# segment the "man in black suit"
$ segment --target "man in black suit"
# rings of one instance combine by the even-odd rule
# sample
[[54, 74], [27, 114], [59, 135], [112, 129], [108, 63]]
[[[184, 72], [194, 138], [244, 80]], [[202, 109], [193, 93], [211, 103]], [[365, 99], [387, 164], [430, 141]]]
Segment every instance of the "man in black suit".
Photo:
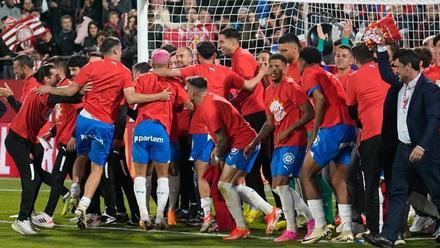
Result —
[[[392, 171], [389, 207], [392, 211], [388, 216], [381, 233], [376, 235], [363, 235], [366, 242], [379, 247], [392, 247], [401, 229], [408, 194], [414, 173], [418, 173], [424, 182], [432, 198], [433, 203], [440, 209], [440, 88], [424, 77], [420, 70], [418, 57], [412, 50], [402, 49], [393, 56], [393, 62], [397, 75], [392, 72], [388, 58], [388, 54], [385, 47], [379, 45], [377, 55], [382, 79], [391, 85], [384, 106], [384, 125], [387, 129], [384, 143], [394, 143], [398, 145], [392, 167]], [[440, 237], [436, 237], [436, 241], [440, 242]]]

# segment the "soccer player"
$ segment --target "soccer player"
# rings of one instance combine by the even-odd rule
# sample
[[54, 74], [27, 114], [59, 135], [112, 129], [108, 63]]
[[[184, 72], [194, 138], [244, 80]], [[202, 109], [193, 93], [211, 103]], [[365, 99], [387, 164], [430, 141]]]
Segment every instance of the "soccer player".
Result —
[[301, 182], [311, 211], [315, 221], [315, 227], [313, 232], [309, 236], [305, 237], [303, 243], [315, 243], [326, 237], [330, 234], [330, 230], [327, 226], [324, 214], [323, 205], [319, 191], [313, 179], [330, 161], [334, 161], [336, 165], [336, 169], [334, 173], [331, 177], [331, 181], [339, 204], [338, 206], [339, 212], [342, 222], [338, 229], [342, 233], [332, 240], [343, 242], [353, 242], [354, 238], [351, 229], [351, 204], [349, 204], [347, 186], [345, 181], [347, 176], [348, 170], [347, 166], [351, 164], [351, 154], [356, 138], [356, 130], [353, 122], [349, 116], [345, 101], [345, 93], [341, 84], [335, 76], [326, 71], [320, 66], [321, 60], [321, 54], [315, 47], [307, 47], [300, 50], [298, 64], [299, 71], [302, 76], [302, 86], [308, 96], [314, 100], [315, 108], [315, 121], [311, 136], [308, 142], [309, 151], [307, 152], [300, 176]]
[[245, 198], [252, 199], [253, 204], [260, 208], [270, 212], [266, 218], [266, 234], [271, 233], [281, 213], [281, 210], [273, 207], [265, 201], [252, 189], [240, 183], [251, 170], [259, 151], [259, 146], [245, 155], [243, 149], [257, 136], [255, 132], [230, 102], [223, 98], [207, 91], [207, 80], [202, 77], [194, 77], [189, 79], [188, 92], [191, 100], [201, 113], [201, 120], [206, 126], [216, 145], [211, 156], [211, 164], [223, 167], [222, 173], [219, 180], [218, 187], [226, 201], [227, 206], [236, 223], [237, 227], [223, 240], [233, 240], [246, 237], [251, 233], [244, 221], [241, 205], [241, 199]]
[[353, 72], [352, 68], [352, 64], [354, 63], [352, 51], [350, 47], [345, 45], [340, 45], [335, 54], [335, 69], [332, 73], [337, 76], [339, 80], [344, 88], [344, 90], [347, 88], [347, 84], [348, 76]]
[[[246, 50], [240, 47], [240, 40], [241, 36], [239, 30], [232, 28], [226, 28], [219, 33], [218, 44], [219, 47], [227, 57], [231, 57], [232, 69], [233, 71], [243, 78], [248, 80], [251, 79], [257, 75], [258, 65], [253, 55]], [[259, 131], [265, 122], [264, 103], [263, 95], [264, 93], [264, 88], [262, 83], [258, 83], [252, 92], [241, 90], [237, 96], [230, 101], [235, 107], [239, 109], [241, 114], [254, 130]], [[257, 158], [253, 167], [246, 177], [246, 184], [251, 188], [255, 190], [259, 195], [265, 199], [264, 187], [261, 176], [260, 171], [262, 164], [265, 163], [265, 166], [269, 166], [269, 160], [266, 154], [260, 153]], [[257, 211], [252, 211], [248, 216], [248, 222], [252, 222], [260, 213]], [[261, 209], [266, 215], [270, 214], [270, 211], [268, 212]], [[263, 151], [265, 150], [263, 146]]]
[[[160, 228], [165, 228], [166, 224], [164, 216], [164, 210], [168, 200], [169, 190], [168, 174], [170, 158], [170, 135], [173, 116], [173, 109], [174, 105], [184, 105], [191, 107], [192, 105], [186, 92], [180, 87], [179, 82], [175, 79], [162, 78], [153, 73], [147, 73], [141, 75], [136, 81], [136, 92], [140, 92], [146, 94], [152, 94], [166, 90], [170, 90], [172, 93], [170, 100], [165, 102], [159, 101], [155, 101], [139, 105], [136, 126], [133, 132], [133, 142], [132, 155], [136, 173], [134, 184], [134, 189], [140, 212], [140, 227], [144, 229], [151, 229], [151, 222], [146, 205], [146, 179], [145, 177], [150, 169], [147, 165], [151, 161], [158, 177], [157, 182], [157, 209], [155, 223]], [[152, 57], [152, 64], [153, 68], [169, 67], [169, 53], [162, 49], [153, 52]]]
[[[159, 100], [168, 100], [169, 96], [169, 92], [165, 91], [150, 95], [139, 94], [135, 92], [132, 81], [130, 71], [120, 63], [122, 48], [119, 38], [109, 37], [104, 39], [101, 47], [101, 51], [104, 55], [104, 59], [91, 62], [82, 68], [79, 74], [72, 83], [67, 87], [58, 87], [56, 88], [44, 86], [40, 87], [37, 91], [41, 94], [47, 93], [70, 96], [75, 94], [81, 89], [83, 85], [89, 82], [93, 82], [93, 89], [85, 94], [84, 101], [84, 107], [77, 120], [76, 128], [77, 156], [74, 167], [83, 168], [89, 158], [91, 161], [91, 172], [87, 180], [85, 187], [84, 194], [79, 203], [75, 214], [78, 219], [78, 228], [85, 228], [87, 222], [86, 215], [86, 211], [90, 204], [91, 199], [99, 184], [103, 172], [103, 168], [108, 156], [113, 142], [114, 128], [113, 123], [116, 117], [116, 112], [124, 95], [129, 104], [140, 103]], [[72, 197], [78, 197], [80, 192], [79, 185], [82, 175], [74, 175], [71, 191]]]
[[[53, 228], [55, 224], [53, 220], [53, 215], [58, 202], [58, 200], [62, 193], [65, 177], [69, 174], [71, 175], [73, 165], [76, 158], [75, 143], [75, 139], [72, 135], [75, 128], [75, 124], [78, 113], [78, 108], [82, 108], [80, 104], [76, 104], [60, 103], [55, 106], [55, 114], [56, 132], [55, 143], [57, 146], [58, 151], [54, 166], [52, 170], [52, 186], [46, 207], [44, 211], [36, 216], [32, 217], [32, 222], [37, 226], [47, 228]], [[49, 59], [48, 62], [54, 65], [55, 69], [57, 70], [58, 86], [68, 86], [71, 82], [66, 76], [68, 63], [62, 58], [58, 56], [56, 56]], [[85, 65], [88, 60], [83, 60], [72, 57], [73, 61], [77, 61], [81, 64], [73, 64], [71, 60], [69, 64], [77, 67], [81, 67]], [[67, 197], [63, 195], [63, 201], [67, 204]], [[66, 213], [66, 208], [64, 208], [64, 216]]]
[[301, 47], [300, 41], [296, 35], [292, 33], [285, 33], [279, 38], [278, 45], [278, 49], [280, 53], [284, 56], [289, 64], [287, 68], [286, 76], [286, 80], [294, 80], [298, 84], [301, 80], [301, 76], [298, 70], [298, 60], [299, 50]]
[[261, 141], [275, 130], [274, 135], [274, 145], [275, 149], [272, 158], [272, 187], [280, 196], [284, 215], [287, 221], [287, 229], [282, 235], [274, 240], [276, 242], [288, 241], [297, 239], [295, 215], [295, 205], [306, 204], [302, 201], [297, 201], [299, 194], [288, 186], [291, 174], [297, 178], [304, 159], [307, 141], [307, 131], [304, 125], [314, 118], [314, 110], [307, 97], [300, 87], [292, 80], [285, 78], [285, 71], [287, 64], [286, 58], [280, 54], [275, 54], [270, 57], [269, 62], [271, 79], [273, 83], [266, 89], [265, 94], [266, 123], [253, 141], [245, 149], [245, 153], [249, 150], [253, 150]]
[[[362, 124], [362, 129], [359, 148], [361, 163], [361, 167], [363, 172], [365, 185], [365, 210], [368, 230], [374, 235], [379, 233], [379, 199], [378, 190], [381, 170], [384, 170], [387, 183], [390, 172], [385, 166], [383, 159], [384, 149], [381, 136], [382, 123], [383, 115], [377, 113], [382, 113], [384, 105], [385, 97], [390, 86], [382, 80], [378, 66], [374, 61], [373, 52], [364, 44], [353, 46], [353, 53], [356, 64], [359, 69], [348, 77], [346, 89], [346, 101], [351, 118], [355, 120], [359, 119]], [[341, 46], [338, 51], [342, 51]]]
[[433, 47], [434, 45], [433, 54], [433, 61], [435, 61], [435, 63], [430, 66], [431, 67], [426, 68], [423, 72], [424, 75], [435, 83], [439, 86], [440, 86], [440, 34], [437, 34], [433, 39]]
[[[31, 157], [32, 148], [36, 143], [38, 132], [46, 122], [56, 103], [63, 102], [80, 102], [81, 97], [78, 93], [75, 97], [61, 97], [49, 94], [43, 95], [39, 95], [31, 88], [29, 93], [25, 98], [25, 100], [17, 114], [10, 124], [10, 131], [5, 140], [6, 149], [13, 159], [20, 173], [21, 180], [22, 192], [19, 215], [16, 221], [12, 223], [11, 227], [16, 231], [23, 235], [33, 235], [38, 233], [32, 226], [30, 222], [31, 214], [41, 181], [41, 175], [37, 172], [40, 165], [35, 163]], [[49, 87], [54, 87], [58, 81], [56, 69], [53, 65], [48, 64], [41, 66], [35, 75], [36, 81]]]
[[193, 55], [192, 50], [188, 47], [179, 47], [176, 51], [176, 62], [177, 68], [184, 68], [189, 66], [193, 64]]
[[[154, 72], [167, 77], [180, 77], [184, 79], [195, 76], [200, 76], [205, 77], [208, 81], [208, 91], [225, 98], [229, 96], [231, 89], [244, 89], [250, 91], [259, 83], [265, 74], [265, 70], [261, 70], [257, 76], [250, 80], [245, 80], [227, 67], [220, 65], [215, 65], [214, 61], [217, 56], [217, 50], [214, 44], [209, 41], [202, 41], [197, 46], [197, 57], [199, 64], [175, 70], [164, 69], [156, 70]], [[196, 109], [192, 117], [189, 131], [192, 136], [192, 148], [191, 157], [195, 162], [201, 204], [204, 214], [204, 220], [201, 228], [201, 232], [206, 232], [214, 226], [214, 218], [211, 212], [212, 200], [210, 196], [210, 188], [208, 182], [203, 177], [209, 165], [210, 157], [214, 144], [208, 133], [206, 126], [200, 120], [200, 112]]]

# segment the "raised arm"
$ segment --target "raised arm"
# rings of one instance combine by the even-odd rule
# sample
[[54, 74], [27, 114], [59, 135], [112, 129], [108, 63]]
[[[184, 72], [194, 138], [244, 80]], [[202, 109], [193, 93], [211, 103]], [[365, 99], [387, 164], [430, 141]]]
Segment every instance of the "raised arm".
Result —
[[40, 86], [39, 88], [35, 90], [39, 95], [45, 94], [49, 93], [48, 94], [63, 96], [73, 96], [79, 92], [82, 88], [82, 86], [74, 82], [72, 82], [69, 86], [65, 87], [54, 87], [47, 85]]
[[377, 49], [377, 56], [380, 74], [382, 79], [387, 83], [393, 85], [398, 85], [400, 82], [399, 77], [392, 71], [391, 66], [389, 60], [389, 56], [387, 50], [385, 46], [378, 46]]

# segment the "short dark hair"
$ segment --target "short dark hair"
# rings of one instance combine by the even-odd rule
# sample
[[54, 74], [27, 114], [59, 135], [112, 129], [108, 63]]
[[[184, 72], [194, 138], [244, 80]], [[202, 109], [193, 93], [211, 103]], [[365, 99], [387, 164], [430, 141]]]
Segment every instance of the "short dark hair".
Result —
[[300, 48], [301, 46], [299, 39], [295, 34], [291, 33], [284, 33], [278, 40], [278, 42], [279, 44], [294, 43]]
[[436, 35], [435, 35], [433, 39], [433, 46], [437, 46], [436, 45], [440, 40], [440, 33]]
[[151, 65], [149, 63], [145, 62], [140, 62], [132, 66], [132, 70], [133, 72], [136, 71], [140, 73], [146, 73], [150, 71], [151, 67]]
[[203, 77], [199, 76], [197, 76], [193, 77], [187, 78], [188, 84], [198, 89], [202, 90], [206, 90], [207, 88], [207, 79]]
[[421, 62], [422, 60], [422, 66], [425, 68], [429, 67], [432, 61], [433, 57], [433, 56], [429, 48], [425, 47], [418, 47], [413, 49], [415, 53], [418, 57]]
[[159, 47], [164, 50], [165, 50], [170, 54], [176, 51], [178, 49], [172, 44], [164, 44]]
[[374, 60], [373, 53], [366, 45], [365, 43], [360, 43], [353, 47], [352, 50], [353, 57], [361, 64], [365, 64], [370, 62]]
[[18, 62], [18, 64], [22, 67], [26, 66], [32, 69], [34, 66], [34, 62], [32, 58], [28, 55], [24, 54], [21, 54], [17, 56], [13, 59], [13, 62]]
[[67, 66], [70, 67], [78, 67], [82, 68], [84, 66], [88, 63], [88, 60], [86, 56], [82, 55], [73, 55], [68, 59], [67, 64]]
[[272, 55], [272, 53], [268, 50], [264, 50], [266, 49], [262, 50], [259, 54], [268, 53], [266, 54]]
[[217, 53], [217, 49], [213, 42], [207, 41], [201, 41], [197, 46], [197, 51], [199, 55], [205, 59], [209, 59]]
[[[333, 42], [333, 46], [341, 46], [342, 44], [342, 39], [339, 39]], [[353, 43], [350, 39], [349, 42], [349, 47], [353, 47]]]
[[411, 64], [411, 66], [414, 70], [418, 71], [420, 70], [419, 61], [420, 61], [418, 56], [417, 55], [413, 50], [409, 49], [401, 49], [393, 56], [393, 60], [399, 60], [399, 62], [405, 66], [409, 64]]
[[288, 63], [286, 58], [282, 55], [278, 53], [276, 54], [274, 54], [270, 56], [269, 61], [270, 62], [272, 60], [279, 60], [283, 62], [285, 64], [287, 64]]
[[394, 42], [390, 42], [388, 45], [392, 54], [394, 55], [395, 54], [400, 50], [400, 48], [398, 44], [399, 43], [392, 41]]
[[50, 70], [55, 69], [55, 66], [52, 64], [44, 64], [35, 72], [34, 76], [36, 80], [40, 83], [43, 83], [44, 79], [44, 77], [48, 77], [52, 75], [51, 74]]
[[72, 17], [69, 15], [65, 15], [61, 16], [60, 21], [60, 25], [64, 19], [70, 19], [72, 22]]
[[224, 35], [226, 38], [231, 39], [237, 39], [235, 40], [240, 41], [241, 37], [239, 30], [234, 28], [226, 28], [220, 31], [222, 32], [218, 33]]
[[307, 46], [307, 47], [302, 48], [299, 53], [299, 57], [300, 59], [305, 61], [307, 65], [308, 64], [320, 64], [322, 60], [321, 54], [317, 48], [311, 46]]
[[340, 45], [338, 49], [342, 49], [347, 50], [349, 51], [352, 56], [353, 54], [353, 52], [351, 47], [346, 45]]
[[63, 57], [59, 56], [53, 56], [47, 60], [47, 62], [52, 64], [57, 68], [61, 68], [65, 71], [63, 72], [67, 72], [67, 62]]
[[111, 52], [116, 46], [120, 46], [121, 44], [119, 39], [114, 37], [106, 37], [103, 41], [100, 49], [103, 54], [107, 54]]
[[110, 17], [110, 16], [115, 15], [117, 15], [119, 19], [119, 13], [115, 11], [110, 11], [107, 15], [107, 21], [109, 21]]
[[104, 57], [103, 53], [102, 53], [98, 51], [95, 51], [91, 52], [87, 55], [90, 57], [98, 57], [102, 58]]

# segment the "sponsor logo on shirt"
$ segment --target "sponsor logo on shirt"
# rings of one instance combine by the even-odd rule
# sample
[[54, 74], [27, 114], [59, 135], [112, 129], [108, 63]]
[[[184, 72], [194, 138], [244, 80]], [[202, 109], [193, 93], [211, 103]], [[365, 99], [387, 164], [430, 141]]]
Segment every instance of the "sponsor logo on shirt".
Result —
[[164, 139], [160, 137], [148, 136], [134, 136], [134, 142], [149, 142], [160, 143], [164, 143]]
[[270, 103], [270, 104], [269, 108], [271, 112], [274, 116], [275, 121], [277, 122], [281, 122], [286, 115], [286, 113], [284, 109], [283, 104], [276, 99]]

